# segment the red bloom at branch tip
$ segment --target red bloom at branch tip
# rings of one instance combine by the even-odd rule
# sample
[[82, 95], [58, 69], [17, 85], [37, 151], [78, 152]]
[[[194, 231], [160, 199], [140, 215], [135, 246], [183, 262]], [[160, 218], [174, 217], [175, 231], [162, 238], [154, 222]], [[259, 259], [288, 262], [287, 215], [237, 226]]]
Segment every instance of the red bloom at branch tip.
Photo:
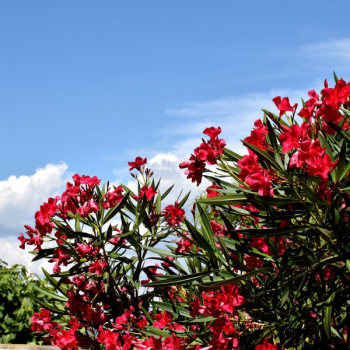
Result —
[[130, 171], [136, 168], [136, 169], [140, 170], [141, 166], [147, 163], [147, 158], [144, 159], [140, 157], [136, 157], [135, 161], [133, 162], [128, 162], [128, 163], [130, 167], [129, 171]]
[[282, 100], [280, 96], [277, 96], [272, 100], [275, 104], [280, 113], [279, 117], [280, 117], [287, 111], [291, 111], [292, 113], [295, 107], [296, 109], [297, 104], [296, 104], [293, 106], [290, 105], [290, 102], [288, 97], [284, 97]]

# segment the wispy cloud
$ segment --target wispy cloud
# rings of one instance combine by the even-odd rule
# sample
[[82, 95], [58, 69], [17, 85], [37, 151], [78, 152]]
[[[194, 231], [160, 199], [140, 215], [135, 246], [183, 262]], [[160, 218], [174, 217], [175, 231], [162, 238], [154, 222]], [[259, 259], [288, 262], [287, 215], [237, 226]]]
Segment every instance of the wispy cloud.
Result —
[[300, 97], [307, 98], [307, 89], [303, 92], [295, 90], [275, 91], [274, 90], [266, 93], [258, 93], [241, 96], [234, 96], [208, 101], [204, 101], [192, 103], [186, 103], [175, 108], [169, 108], [164, 112], [168, 115], [174, 117], [174, 125], [167, 130], [176, 135], [182, 135], [181, 138], [173, 143], [173, 151], [177, 154], [182, 154], [185, 148], [188, 154], [194, 148], [190, 149], [200, 142], [200, 138], [203, 136], [202, 131], [209, 126], [222, 127], [222, 136], [227, 142], [228, 147], [238, 147], [241, 151], [243, 148], [239, 140], [249, 135], [255, 120], [263, 117], [263, 113], [261, 109], [266, 109], [276, 113], [277, 109], [272, 100], [276, 96], [289, 97], [292, 104], [296, 102], [301, 105]]
[[342, 39], [332, 40], [324, 42], [314, 43], [308, 44], [302, 47], [301, 51], [304, 55], [314, 57], [319, 59], [323, 61], [334, 59], [341, 61], [350, 65], [350, 38], [344, 38]]

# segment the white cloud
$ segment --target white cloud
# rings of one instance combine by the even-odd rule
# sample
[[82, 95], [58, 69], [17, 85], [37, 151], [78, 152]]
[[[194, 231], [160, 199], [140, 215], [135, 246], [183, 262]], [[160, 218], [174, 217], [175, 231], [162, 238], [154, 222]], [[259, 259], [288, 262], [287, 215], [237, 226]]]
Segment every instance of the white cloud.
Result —
[[39, 209], [40, 205], [50, 197], [57, 195], [67, 176], [67, 170], [68, 166], [64, 163], [59, 164], [48, 164], [43, 168], [37, 168], [35, 174], [28, 176], [11, 176], [6, 180], [0, 182], [0, 238], [0, 257], [10, 265], [15, 264], [21, 264], [26, 266], [30, 272], [34, 272], [42, 276], [41, 266], [48, 270], [52, 269], [51, 264], [46, 260], [42, 260], [35, 262], [31, 262], [34, 256], [28, 253], [33, 247], [27, 247], [26, 251], [19, 248], [20, 243], [18, 240], [19, 232], [24, 232], [23, 224], [27, 224], [33, 226], [35, 212]]
[[[160, 190], [162, 194], [173, 185], [175, 186], [162, 203], [163, 209], [166, 205], [173, 204], [177, 200], [182, 189], [181, 199], [190, 191], [191, 191], [190, 199], [194, 199], [200, 192], [210, 185], [210, 184], [204, 177], [201, 185], [197, 187], [193, 182], [184, 175], [184, 169], [179, 169], [179, 164], [186, 160], [171, 152], [168, 153], [159, 153], [148, 161], [148, 166], [154, 173], [153, 177], [156, 184], [160, 178], [161, 179], [160, 186]], [[137, 184], [136, 180], [130, 181], [125, 185], [135, 193], [137, 193]], [[116, 185], [120, 183], [118, 180], [112, 183]], [[184, 209], [187, 209], [186, 204]]]
[[25, 251], [19, 248], [20, 242], [14, 237], [8, 237], [5, 239], [0, 239], [0, 259], [6, 262], [10, 266], [16, 264], [24, 265], [30, 273], [35, 273], [41, 277], [43, 277], [43, 274], [41, 268], [42, 267], [49, 272], [52, 271], [53, 265], [52, 263], [49, 263], [47, 259], [44, 259], [33, 262], [31, 261], [35, 256], [27, 252], [34, 250], [27, 247]]
[[154, 172], [155, 176], [155, 180], [161, 178], [160, 192], [163, 193], [170, 187], [174, 184], [176, 184], [164, 201], [164, 204], [174, 204], [180, 194], [181, 190], [183, 190], [180, 199], [191, 190], [190, 198], [193, 199], [210, 184], [207, 180], [203, 178], [202, 184], [197, 187], [196, 184], [192, 183], [191, 180], [186, 178], [186, 175], [184, 175], [184, 169], [179, 169], [179, 164], [185, 160], [178, 157], [178, 156], [172, 153], [163, 154], [161, 153], [153, 157], [149, 162], [151, 168]]
[[41, 204], [49, 198], [57, 194], [64, 181], [68, 166], [64, 163], [59, 164], [49, 164], [42, 168], [37, 169], [34, 175], [28, 176], [10, 176], [6, 181], [0, 181], [0, 236], [12, 236], [16, 235], [23, 230], [23, 225], [33, 223], [35, 213], [39, 208]]
[[208, 138], [201, 133], [205, 128], [210, 126], [221, 127], [222, 131], [221, 137], [226, 140], [228, 148], [240, 154], [245, 154], [246, 150], [240, 140], [248, 136], [254, 125], [255, 120], [263, 117], [263, 113], [261, 109], [265, 109], [275, 113], [279, 112], [272, 100], [275, 96], [289, 97], [291, 104], [298, 103], [300, 109], [301, 104], [301, 97], [307, 99], [307, 91], [311, 89], [306, 89], [303, 92], [295, 90], [273, 90], [267, 93], [258, 93], [241, 96], [228, 97], [207, 101], [192, 103], [187, 103], [177, 108], [170, 108], [165, 111], [168, 115], [179, 118], [186, 118], [186, 123], [184, 127], [183, 122], [176, 126], [168, 128], [173, 134], [182, 136], [179, 140], [174, 143], [172, 152], [181, 158], [181, 162], [185, 160], [201, 142], [201, 137]]
[[316, 57], [322, 61], [332, 59], [336, 59], [340, 60], [345, 61], [345, 63], [349, 64], [350, 56], [350, 38], [342, 38], [344, 39], [331, 40], [326, 42], [314, 43], [306, 45], [302, 47], [302, 53], [309, 56]]

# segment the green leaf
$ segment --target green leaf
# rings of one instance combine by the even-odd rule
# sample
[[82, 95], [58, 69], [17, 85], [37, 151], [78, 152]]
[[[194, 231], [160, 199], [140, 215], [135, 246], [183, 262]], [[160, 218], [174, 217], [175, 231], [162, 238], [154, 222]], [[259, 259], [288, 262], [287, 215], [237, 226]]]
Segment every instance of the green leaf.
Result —
[[202, 284], [198, 283], [198, 287], [202, 288], [206, 288], [205, 290], [209, 291], [212, 288], [217, 288], [228, 284], [237, 283], [248, 279], [251, 277], [261, 273], [264, 273], [272, 269], [271, 267], [262, 267], [264, 268], [257, 269], [251, 272], [232, 278], [217, 282], [213, 282], [203, 283]]
[[179, 203], [178, 208], [182, 208], [183, 206], [186, 202], [191, 192], [190, 190]]
[[224, 156], [226, 156], [231, 161], [236, 162], [244, 157], [240, 155], [239, 155], [236, 153], [226, 148], [224, 150]]
[[145, 249], [155, 253], [163, 257], [166, 256], [177, 258], [199, 258], [204, 256], [202, 254], [186, 253], [175, 253], [169, 250], [168, 250], [152, 247], [142, 245], [141, 247]]
[[173, 189], [174, 185], [171, 186], [171, 187], [167, 189], [161, 197], [161, 200], [164, 200], [168, 194], [169, 194], [172, 189]]
[[344, 136], [345, 136], [346, 141], [349, 142], [350, 142], [350, 135], [344, 130], [339, 126], [336, 124], [332, 122], [327, 121], [327, 124], [331, 126], [339, 135]]
[[303, 182], [301, 184], [305, 194], [313, 203], [318, 203], [324, 205], [329, 206], [329, 205], [328, 201], [324, 200], [319, 194], [315, 192]]
[[278, 206], [299, 202], [299, 199], [287, 196], [283, 198], [275, 197], [269, 197], [261, 196], [258, 194], [253, 194], [247, 193], [246, 196], [249, 201], [258, 203], [259, 204], [265, 207], [268, 207], [272, 205], [274, 206]]
[[[339, 156], [338, 161], [339, 159], [337, 166], [336, 164], [335, 173], [335, 182], [340, 182], [341, 178], [342, 180], [342, 175], [344, 171], [346, 159], [346, 142], [343, 142], [341, 150]], [[349, 165], [348, 163], [347, 165]]]
[[114, 208], [109, 210], [105, 217], [104, 217], [102, 225], [103, 224], [104, 224], [110, 220], [117, 215], [127, 202], [129, 198], [130, 194], [130, 191], [128, 191], [124, 196], [121, 202]]
[[334, 245], [333, 240], [332, 242], [333, 232], [330, 231], [326, 229], [318, 227], [316, 227], [317, 231], [319, 231], [320, 234], [323, 239], [328, 243], [332, 245]]
[[158, 281], [149, 283], [144, 285], [146, 287], [171, 287], [171, 286], [187, 284], [208, 275], [217, 273], [219, 271], [217, 270], [211, 270], [213, 271], [208, 271], [204, 272], [196, 273], [190, 275], [173, 277], [174, 278], [167, 278], [166, 280], [162, 281]]
[[240, 229], [235, 231], [238, 233], [242, 233], [242, 234], [251, 236], [256, 237], [271, 237], [283, 235], [288, 235], [295, 232], [302, 230], [302, 231], [305, 230], [305, 226], [291, 226], [287, 227], [283, 227], [268, 229]]
[[231, 238], [232, 238], [239, 242], [239, 240], [240, 240], [236, 230], [235, 229], [232, 224], [224, 214], [220, 211], [220, 215], [226, 227], [226, 228], [230, 234]]
[[268, 111], [264, 109], [261, 110], [274, 121], [277, 125], [281, 124], [285, 126], [289, 126], [289, 125], [276, 115], [271, 112]]
[[67, 291], [62, 286], [58, 286], [58, 281], [54, 278], [42, 267], [42, 270], [46, 278], [50, 283], [57, 291], [57, 289], [65, 296]]
[[274, 129], [273, 129], [269, 120], [266, 121], [268, 127], [269, 135], [270, 142], [275, 151], [274, 154], [274, 158], [278, 164], [282, 169], [284, 168], [279, 152], [279, 145], [277, 141], [276, 135]]
[[163, 337], [163, 339], [168, 338], [166, 337], [171, 337], [172, 335], [173, 334], [168, 331], [164, 330], [162, 330], [159, 328], [151, 326], [147, 326], [141, 330], [141, 332], [154, 337], [157, 338]]
[[34, 300], [44, 307], [46, 309], [54, 313], [65, 315], [69, 315], [69, 312], [67, 311], [62, 310], [56, 307], [52, 304], [50, 304], [41, 300], [34, 298]]
[[161, 213], [161, 193], [159, 189], [158, 194], [156, 200], [156, 213], [159, 214]]
[[335, 79], [335, 83], [336, 85], [339, 80], [335, 72], [336, 71], [333, 71], [334, 81]]
[[[323, 319], [322, 319], [325, 332], [329, 340], [331, 340], [332, 335], [331, 334], [331, 320], [332, 306], [330, 305], [325, 305], [323, 309]], [[326, 301], [326, 304], [330, 304], [333, 300], [335, 295], [335, 292], [333, 292]]]
[[187, 219], [185, 219], [185, 223], [191, 236], [197, 245], [205, 251], [208, 252], [210, 252], [213, 256], [214, 252], [210, 244], [196, 227], [191, 224]]
[[216, 320], [216, 318], [212, 317], [205, 317], [201, 318], [200, 317], [193, 319], [189, 320], [179, 321], [177, 323], [185, 325], [189, 325], [201, 323], [210, 322]]
[[219, 205], [242, 204], [243, 204], [247, 202], [247, 198], [245, 194], [236, 194], [234, 195], [229, 195], [219, 196], [201, 199], [198, 200], [197, 203], [201, 203], [210, 205], [214, 206]]
[[329, 155], [333, 163], [335, 160], [333, 153], [329, 144], [325, 137], [323, 136], [321, 132], [319, 132], [318, 135], [320, 142], [320, 143], [322, 147], [327, 149], [326, 153]]
[[48, 290], [45, 288], [40, 287], [33, 283], [29, 283], [33, 288], [39, 291], [55, 300], [62, 301], [68, 301], [68, 298], [65, 296], [61, 296], [56, 294], [49, 290]]
[[346, 260], [346, 266], [349, 272], [350, 272], [350, 260], [348, 260], [350, 259]]
[[189, 311], [182, 307], [174, 304], [163, 302], [155, 302], [156, 301], [152, 302], [152, 304], [154, 307], [159, 308], [164, 311], [166, 311], [187, 317], [191, 317]]
[[[59, 221], [55, 219], [51, 218], [51, 220], [56, 226], [56, 227], [66, 235], [70, 236], [71, 237], [79, 237], [90, 238], [95, 241], [96, 237], [88, 233], [82, 232], [75, 232], [71, 229], [64, 225]], [[69, 211], [68, 213], [70, 213]]]
[[216, 246], [215, 237], [214, 239], [214, 234], [210, 225], [208, 218], [206, 214], [199, 203], [197, 203], [197, 206], [201, 220], [202, 224], [202, 231], [204, 234], [208, 243], [209, 243], [213, 251], [215, 251], [217, 247]]
[[248, 143], [244, 141], [242, 141], [244, 145], [250, 149], [260, 158], [264, 161], [269, 164], [277, 170], [277, 169], [281, 171], [280, 172], [284, 173], [284, 169], [283, 166], [281, 166], [266, 152], [255, 146]]

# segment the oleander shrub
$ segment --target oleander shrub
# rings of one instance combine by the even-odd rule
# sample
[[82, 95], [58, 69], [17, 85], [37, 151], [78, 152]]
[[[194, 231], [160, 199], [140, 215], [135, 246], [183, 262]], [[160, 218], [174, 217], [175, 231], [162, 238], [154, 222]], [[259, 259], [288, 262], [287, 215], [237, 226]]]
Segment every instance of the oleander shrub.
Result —
[[[279, 115], [263, 109], [262, 118], [255, 121], [251, 135], [243, 140], [248, 154], [239, 155], [227, 148], [224, 140], [220, 138], [221, 128], [210, 127], [203, 131], [207, 138], [193, 152], [188, 161], [180, 164], [188, 178], [199, 185], [204, 177], [213, 184], [207, 188], [207, 195], [198, 199], [186, 218], [184, 207], [189, 193], [171, 205], [162, 206], [171, 188], [162, 194], [145, 159], [138, 157], [130, 164], [130, 171], [135, 169], [139, 174], [131, 174], [138, 182], [137, 194], [125, 186], [102, 185], [96, 177], [75, 175], [62, 195], [48, 200], [35, 215], [35, 228], [26, 226], [28, 238], [21, 234], [21, 246], [35, 244], [35, 259], [47, 259], [54, 264], [52, 274], [45, 272], [50, 283], [60, 294], [53, 303], [42, 305], [45, 310], [35, 314], [33, 330], [42, 333], [45, 339], [66, 350], [77, 348], [172, 350], [177, 349], [210, 350], [241, 349], [347, 349], [347, 331], [349, 322], [350, 266], [350, 186], [349, 182], [350, 158], [349, 109], [350, 84], [335, 76], [335, 87], [329, 87], [327, 81], [319, 96], [314, 90], [308, 92], [309, 98], [297, 113], [297, 104], [291, 105], [288, 97], [273, 99]], [[59, 313], [70, 316], [69, 324], [63, 325], [51, 319]], [[45, 248], [45, 241], [54, 244], [55, 248]]]

